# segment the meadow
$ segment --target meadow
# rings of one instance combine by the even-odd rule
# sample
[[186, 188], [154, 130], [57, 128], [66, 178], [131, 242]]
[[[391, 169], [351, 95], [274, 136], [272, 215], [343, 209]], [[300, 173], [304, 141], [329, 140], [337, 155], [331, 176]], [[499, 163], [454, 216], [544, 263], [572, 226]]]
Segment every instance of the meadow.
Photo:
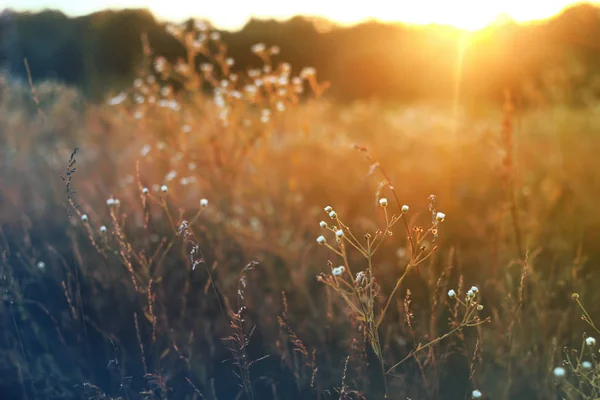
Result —
[[[76, 89], [47, 81], [36, 84], [0, 77], [0, 283], [2, 287], [0, 350], [0, 397], [7, 399], [592, 399], [600, 398], [600, 371], [596, 341], [600, 308], [599, 278], [595, 268], [600, 259], [599, 230], [600, 110], [595, 102], [572, 105], [554, 99], [524, 109], [508, 90], [503, 105], [481, 106], [475, 111], [423, 103], [391, 104], [374, 100], [342, 105], [327, 97], [328, 84], [320, 81], [319, 71], [308, 67], [298, 72], [277, 58], [280, 49], [260, 43], [247, 50], [263, 62], [260, 68], [239, 71], [217, 32], [200, 23], [191, 30], [169, 25], [169, 33], [185, 45], [189, 57], [174, 64], [154, 54], [148, 45], [137, 78], [122, 92], [113, 93], [101, 104], [89, 103]], [[197, 64], [199, 54], [210, 62]]]

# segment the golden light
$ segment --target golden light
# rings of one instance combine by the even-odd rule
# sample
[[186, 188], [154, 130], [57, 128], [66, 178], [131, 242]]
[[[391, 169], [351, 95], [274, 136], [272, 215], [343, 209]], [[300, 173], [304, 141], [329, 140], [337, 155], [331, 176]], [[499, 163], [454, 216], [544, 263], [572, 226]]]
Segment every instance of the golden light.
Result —
[[225, 2], [206, 2], [196, 3], [185, 0], [173, 0], [166, 2], [162, 0], [147, 0], [145, 5], [161, 18], [172, 20], [182, 20], [191, 16], [200, 16], [208, 18], [219, 28], [230, 29], [240, 29], [249, 17], [262, 18], [288, 19], [296, 15], [317, 16], [326, 18], [341, 24], [352, 24], [371, 19], [387, 22], [400, 22], [419, 25], [428, 24], [449, 25], [466, 30], [473, 31], [483, 28], [502, 16], [508, 17], [518, 22], [526, 22], [548, 18], [558, 13], [565, 8], [580, 2], [571, 0], [510, 0], [500, 1], [478, 0], [423, 0], [417, 1], [391, 0], [376, 0], [342, 3], [335, 1], [311, 0], [296, 2], [265, 0], [256, 0], [237, 3], [233, 8]]

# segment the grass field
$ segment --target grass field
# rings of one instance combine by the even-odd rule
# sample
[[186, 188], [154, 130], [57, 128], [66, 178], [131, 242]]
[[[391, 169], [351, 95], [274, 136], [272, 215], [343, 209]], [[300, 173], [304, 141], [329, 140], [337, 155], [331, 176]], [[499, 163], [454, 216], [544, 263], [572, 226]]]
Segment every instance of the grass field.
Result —
[[[600, 179], [600, 113], [597, 106], [568, 107], [554, 102], [524, 110], [507, 94], [504, 108], [482, 106], [477, 112], [423, 104], [393, 105], [371, 101], [342, 106], [326, 98], [326, 87], [311, 68], [293, 72], [288, 64], [271, 62], [277, 49], [258, 44], [251, 50], [264, 61], [264, 69], [237, 71], [217, 36], [206, 33], [206, 41], [197, 43], [173, 26], [170, 31], [188, 45], [190, 59], [174, 66], [146, 51], [148, 62], [128, 89], [108, 97], [105, 104], [89, 104], [73, 89], [45, 81], [34, 85], [0, 78], [0, 283], [2, 287], [0, 351], [0, 394], [7, 399], [556, 399], [599, 399], [600, 373], [596, 343], [600, 306], [599, 275], [594, 271], [600, 260]], [[208, 56], [213, 62], [195, 67], [197, 54]]]

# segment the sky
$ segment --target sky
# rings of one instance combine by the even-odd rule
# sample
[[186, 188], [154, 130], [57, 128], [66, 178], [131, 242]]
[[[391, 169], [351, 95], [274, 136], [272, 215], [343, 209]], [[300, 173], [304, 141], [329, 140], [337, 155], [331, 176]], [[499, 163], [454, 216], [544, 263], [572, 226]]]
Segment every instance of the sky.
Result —
[[9, 8], [19, 11], [36, 11], [47, 8], [56, 9], [73, 16], [82, 15], [105, 9], [140, 8], [149, 9], [158, 19], [178, 22], [190, 17], [207, 18], [216, 28], [232, 30], [240, 29], [251, 17], [286, 19], [295, 15], [320, 16], [342, 24], [351, 24], [374, 18], [386, 22], [403, 22], [411, 24], [427, 24], [432, 23], [452, 25], [463, 29], [474, 30], [485, 27], [501, 15], [506, 15], [518, 22], [525, 22], [547, 18], [558, 13], [566, 7], [579, 2], [574, 0], [400, 0], [371, 0], [367, 1], [337, 0], [302, 0], [298, 1], [278, 0], [236, 0], [230, 1], [208, 0], [22, 0], [0, 0], [0, 9]]

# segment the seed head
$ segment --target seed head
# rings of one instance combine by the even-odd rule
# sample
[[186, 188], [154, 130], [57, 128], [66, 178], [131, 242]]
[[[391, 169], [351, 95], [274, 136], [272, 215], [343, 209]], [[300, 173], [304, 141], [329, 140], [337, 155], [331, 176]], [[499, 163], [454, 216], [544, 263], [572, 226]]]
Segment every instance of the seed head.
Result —
[[478, 304], [477, 306], [477, 310], [480, 311], [482, 311], [484, 307], [482, 306], [484, 305]]
[[559, 377], [560, 378], [565, 376], [566, 374], [566, 370], [562, 367], [556, 367], [555, 369], [554, 367], [553, 373], [555, 377]]

